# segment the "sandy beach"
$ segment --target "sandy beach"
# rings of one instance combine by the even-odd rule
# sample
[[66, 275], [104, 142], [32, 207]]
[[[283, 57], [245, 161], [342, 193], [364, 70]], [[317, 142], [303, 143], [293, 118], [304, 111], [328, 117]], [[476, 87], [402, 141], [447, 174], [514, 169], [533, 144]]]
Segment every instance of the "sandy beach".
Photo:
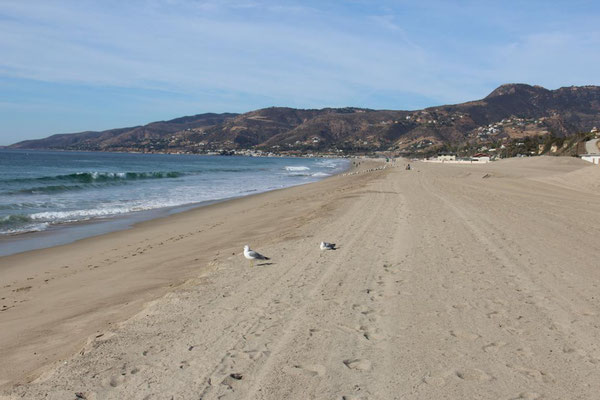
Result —
[[[0, 399], [456, 399], [594, 399], [600, 391], [600, 167], [572, 158], [541, 157], [505, 160], [485, 165], [452, 165], [413, 163], [413, 171], [404, 170], [404, 161], [383, 170], [384, 161], [364, 161], [357, 170], [315, 183], [233, 200], [138, 224], [133, 228], [64, 245], [0, 258]], [[251, 267], [241, 253], [245, 243], [272, 259]], [[319, 241], [337, 242], [336, 251], [320, 251]]]

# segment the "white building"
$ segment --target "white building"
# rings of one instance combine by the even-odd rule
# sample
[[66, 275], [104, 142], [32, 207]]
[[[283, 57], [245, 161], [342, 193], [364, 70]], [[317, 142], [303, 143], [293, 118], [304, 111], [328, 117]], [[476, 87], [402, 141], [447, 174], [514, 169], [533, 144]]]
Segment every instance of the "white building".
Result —
[[483, 163], [487, 163], [491, 161], [491, 159], [490, 155], [483, 153], [476, 153], [472, 158], [472, 159], [474, 162]]
[[600, 154], [582, 154], [584, 155], [580, 155], [580, 156], [582, 160], [590, 162], [597, 165], [600, 165]]
[[437, 157], [437, 161], [443, 162], [448, 161], [456, 161], [456, 155], [452, 153], [439, 153]]

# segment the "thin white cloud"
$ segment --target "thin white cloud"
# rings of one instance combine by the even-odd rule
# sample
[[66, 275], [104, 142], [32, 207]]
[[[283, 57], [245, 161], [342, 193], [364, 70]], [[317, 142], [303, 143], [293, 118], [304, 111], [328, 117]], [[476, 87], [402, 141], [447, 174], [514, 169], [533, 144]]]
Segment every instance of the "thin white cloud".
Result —
[[[163, 90], [188, 94], [212, 91], [260, 96], [280, 101], [287, 99], [296, 104], [317, 105], [341, 104], [346, 99], [360, 98], [361, 92], [412, 93], [442, 102], [468, 100], [490, 88], [490, 84], [519, 80], [536, 79], [538, 83], [554, 86], [565, 80], [555, 72], [568, 69], [573, 72], [573, 81], [594, 83], [595, 73], [583, 60], [596, 61], [597, 40], [586, 40], [559, 32], [516, 32], [508, 43], [501, 35], [489, 46], [477, 38], [449, 39], [453, 32], [439, 32], [434, 25], [425, 29], [440, 34], [432, 38], [416, 37], [408, 16], [394, 10], [401, 6], [390, 4], [368, 15], [335, 12], [336, 7], [322, 8], [297, 2], [245, 1], [203, 1], [161, 0], [122, 2], [6, 0], [0, 4], [0, 15], [6, 16], [0, 25], [0, 75], [52, 82], [61, 82]], [[469, 14], [465, 11], [437, 3], [444, 13]], [[424, 13], [429, 13], [433, 6], [422, 5]], [[560, 59], [560, 53], [568, 55], [573, 61]], [[587, 33], [597, 39], [598, 30]], [[480, 6], [477, 11], [483, 15], [485, 8]]]
[[[50, 81], [160, 88], [178, 90], [196, 90], [206, 86], [222, 90], [246, 90], [275, 96], [315, 97], [315, 90], [322, 92], [323, 101], [333, 101], [336, 93], [345, 93], [353, 85], [391, 88], [399, 90], [418, 90], [416, 86], [398, 77], [427, 70], [426, 58], [420, 49], [401, 40], [380, 40], [311, 21], [309, 8], [301, 9], [303, 17], [293, 25], [272, 21], [248, 21], [238, 18], [179, 13], [172, 9], [170, 13], [162, 13], [165, 3], [157, 2], [160, 6], [143, 9], [136, 15], [107, 14], [105, 10], [57, 9], [43, 5], [39, 8], [15, 2], [10, 10], [17, 17], [0, 28], [0, 47], [6, 55], [1, 61], [3, 68], [15, 71], [15, 76]], [[196, 10], [218, 9], [218, 5], [201, 2]], [[276, 12], [286, 11], [290, 8], [275, 7]], [[373, 76], [382, 78], [373, 81]]]

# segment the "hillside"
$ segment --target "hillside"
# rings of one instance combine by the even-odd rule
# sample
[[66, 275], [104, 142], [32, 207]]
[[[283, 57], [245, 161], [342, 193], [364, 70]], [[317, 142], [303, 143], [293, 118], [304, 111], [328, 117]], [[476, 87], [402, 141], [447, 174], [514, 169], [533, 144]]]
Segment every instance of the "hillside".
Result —
[[262, 109], [242, 114], [204, 114], [153, 123], [143, 126], [105, 131], [54, 135], [44, 139], [15, 143], [12, 148], [116, 151], [183, 152], [199, 153], [224, 150], [258, 149], [276, 152], [312, 151], [353, 153], [380, 150], [391, 150], [407, 153], [421, 153], [449, 145], [459, 146], [498, 143], [532, 137], [548, 137], [562, 138], [590, 130], [600, 124], [600, 86], [567, 87], [554, 90], [523, 84], [507, 84], [499, 87], [483, 99], [460, 104], [435, 107], [413, 111], [374, 110], [355, 108], [308, 110], [278, 107]]
[[156, 141], [169, 140], [169, 136], [178, 132], [220, 124], [237, 115], [230, 113], [218, 114], [210, 113], [184, 117], [166, 121], [159, 121], [142, 126], [114, 129], [103, 131], [90, 131], [68, 134], [56, 134], [43, 139], [23, 141], [7, 147], [11, 148], [34, 149], [52, 149], [108, 151], [123, 148], [143, 147]]

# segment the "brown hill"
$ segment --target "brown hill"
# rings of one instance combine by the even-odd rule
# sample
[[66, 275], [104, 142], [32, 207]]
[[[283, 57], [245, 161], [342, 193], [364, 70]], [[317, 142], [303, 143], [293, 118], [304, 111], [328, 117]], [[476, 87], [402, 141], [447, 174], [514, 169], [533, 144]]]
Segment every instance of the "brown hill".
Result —
[[207, 113], [192, 116], [188, 116], [166, 121], [159, 121], [142, 126], [114, 129], [103, 131], [90, 131], [68, 134], [56, 134], [43, 139], [23, 141], [9, 146], [9, 148], [36, 149], [97, 150], [106, 151], [124, 147], [137, 147], [185, 130], [216, 125], [224, 122], [238, 114], [225, 113], [221, 114]]
[[298, 150], [311, 151], [335, 151], [356, 152], [368, 150], [389, 150], [419, 151], [434, 145], [485, 142], [542, 135], [562, 137], [589, 131], [595, 126], [600, 126], [600, 86], [567, 87], [554, 90], [523, 84], [507, 84], [499, 87], [483, 99], [460, 104], [435, 107], [413, 111], [376, 110], [352, 108], [310, 110], [276, 107], [262, 109], [239, 115], [231, 114], [205, 114], [149, 124], [144, 126], [99, 132], [88, 132], [66, 135], [55, 135], [45, 139], [16, 143], [12, 148], [43, 148], [85, 150], [117, 150], [202, 152], [222, 149], [226, 150], [255, 148], [272, 151]]

